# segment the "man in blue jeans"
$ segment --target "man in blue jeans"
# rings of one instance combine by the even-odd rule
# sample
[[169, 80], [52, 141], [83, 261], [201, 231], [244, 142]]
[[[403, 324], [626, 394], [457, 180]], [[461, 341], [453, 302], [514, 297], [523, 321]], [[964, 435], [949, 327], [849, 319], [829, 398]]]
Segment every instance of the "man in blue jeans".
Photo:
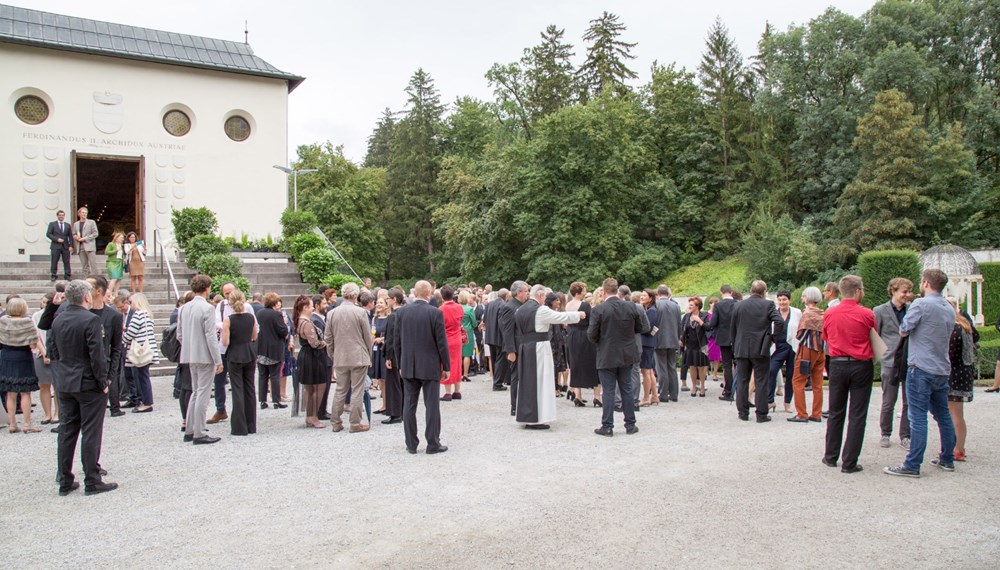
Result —
[[941, 294], [948, 281], [947, 274], [937, 269], [927, 269], [922, 273], [921, 289], [923, 297], [913, 302], [900, 325], [900, 335], [909, 337], [908, 368], [905, 385], [911, 434], [910, 450], [901, 466], [884, 468], [885, 474], [918, 478], [927, 442], [927, 415], [928, 409], [939, 426], [942, 450], [939, 457], [931, 462], [944, 471], [954, 471], [954, 450], [956, 435], [947, 400], [951, 367], [948, 351], [950, 337], [956, 321], [955, 310]]

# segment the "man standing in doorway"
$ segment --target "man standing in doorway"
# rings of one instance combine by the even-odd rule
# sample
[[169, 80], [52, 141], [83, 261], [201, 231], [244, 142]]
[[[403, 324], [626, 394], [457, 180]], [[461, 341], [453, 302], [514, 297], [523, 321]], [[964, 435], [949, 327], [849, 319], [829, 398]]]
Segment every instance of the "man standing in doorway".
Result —
[[85, 206], [78, 209], [78, 220], [73, 227], [74, 238], [80, 256], [81, 266], [84, 275], [91, 275], [98, 274], [96, 262], [96, 240], [99, 232], [95, 222], [87, 218], [88, 214], [88, 210]]
[[69, 223], [65, 222], [65, 213], [62, 209], [57, 214], [57, 220], [49, 223], [45, 237], [50, 240], [50, 253], [51, 257], [50, 272], [50, 281], [56, 281], [58, 264], [61, 258], [63, 265], [64, 277], [67, 281], [71, 279], [71, 272], [70, 261], [73, 250], [73, 233]]

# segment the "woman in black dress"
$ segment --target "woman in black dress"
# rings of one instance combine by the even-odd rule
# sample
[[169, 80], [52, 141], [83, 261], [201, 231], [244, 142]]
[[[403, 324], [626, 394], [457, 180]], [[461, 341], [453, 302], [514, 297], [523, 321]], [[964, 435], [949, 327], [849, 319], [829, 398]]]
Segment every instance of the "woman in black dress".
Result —
[[[566, 379], [567, 364], [565, 343], [567, 334], [567, 331], [564, 325], [551, 325], [549, 335], [551, 348], [553, 356], [553, 363], [556, 383], [555, 387], [556, 393], [556, 397], [562, 397], [563, 393], [569, 389], [565, 383]], [[545, 301], [545, 305], [553, 311], [561, 311], [563, 305], [562, 294], [553, 292], [547, 295]]]
[[707, 336], [704, 326], [704, 316], [700, 313], [704, 302], [698, 297], [692, 297], [688, 303], [689, 312], [682, 317], [682, 331], [681, 345], [686, 363], [688, 364], [692, 382], [691, 397], [705, 397], [706, 393], [705, 383], [707, 375], [708, 360], [707, 351]]
[[975, 344], [978, 340], [978, 332], [972, 325], [958, 310], [958, 305], [956, 300], [949, 298], [956, 310], [956, 322], [950, 338], [949, 353], [951, 364], [951, 372], [949, 378], [950, 390], [948, 396], [949, 408], [954, 424], [956, 435], [956, 444], [954, 450], [954, 460], [959, 461], [966, 461], [965, 445], [967, 433], [967, 426], [964, 416], [964, 403], [973, 401], [973, 384], [975, 376], [974, 351]]
[[257, 358], [256, 347], [258, 327], [254, 316], [246, 312], [246, 300], [243, 292], [238, 289], [229, 295], [229, 302], [233, 310], [232, 314], [224, 318], [221, 335], [222, 344], [227, 347], [228, 372], [233, 398], [233, 411], [230, 420], [232, 436], [243, 436], [256, 433], [256, 408], [254, 378]]
[[385, 390], [384, 386], [386, 375], [385, 335], [389, 312], [386, 299], [378, 299], [375, 306], [374, 318], [372, 320], [372, 326], [373, 340], [371, 352], [371, 365], [369, 369], [369, 376], [372, 380], [374, 388], [382, 393], [382, 407], [374, 413], [383, 414], [386, 408]]
[[314, 306], [309, 296], [301, 295], [294, 301], [293, 318], [300, 344], [300, 349], [296, 366], [299, 382], [305, 391], [306, 415], [305, 426], [320, 429], [326, 427], [317, 417], [326, 382], [330, 376], [329, 368], [325, 363], [326, 342], [323, 338], [323, 331], [318, 331], [312, 320]]
[[592, 307], [590, 303], [584, 300], [587, 293], [586, 284], [579, 282], [573, 282], [570, 287], [570, 294], [572, 298], [566, 305], [566, 311], [584, 311], [587, 315], [587, 319], [581, 320], [580, 323], [568, 325], [568, 333], [566, 341], [566, 349], [568, 363], [570, 371], [570, 390], [567, 397], [575, 402], [576, 407], [583, 407], [587, 401], [581, 399], [581, 389], [595, 389], [593, 404], [596, 407], [601, 407], [600, 399], [601, 395], [596, 365], [596, 347], [587, 336], [587, 327]]

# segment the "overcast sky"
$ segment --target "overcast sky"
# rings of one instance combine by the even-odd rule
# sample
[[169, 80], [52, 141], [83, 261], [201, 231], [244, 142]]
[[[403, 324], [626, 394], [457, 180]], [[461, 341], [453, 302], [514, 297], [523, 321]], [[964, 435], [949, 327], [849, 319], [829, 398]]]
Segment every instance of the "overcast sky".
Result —
[[366, 140], [383, 109], [402, 110], [407, 99], [403, 90], [413, 72], [422, 66], [434, 79], [445, 103], [465, 94], [486, 100], [493, 95], [483, 75], [493, 63], [518, 61], [524, 48], [538, 44], [540, 32], [552, 23], [565, 30], [565, 39], [574, 45], [577, 65], [586, 53], [581, 38], [589, 22], [606, 10], [618, 15], [627, 28], [622, 40], [638, 43], [630, 67], [640, 75], [635, 86], [648, 81], [651, 62], [675, 63], [693, 70], [697, 66], [708, 30], [716, 16], [721, 16], [745, 56], [752, 55], [767, 20], [779, 30], [811, 20], [831, 6], [858, 17], [873, 5], [873, 0], [719, 0], [712, 1], [564, 0], [449, 1], [413, 0], [352, 1], [250, 0], [237, 1], [187, 0], [156, 2], [109, 0], [0, 0], [4, 3], [63, 14], [194, 35], [243, 41], [244, 21], [248, 22], [250, 43], [256, 54], [280, 69], [307, 78], [289, 97], [289, 158], [294, 157], [297, 145], [327, 141], [343, 146], [346, 157], [360, 163], [366, 151]]

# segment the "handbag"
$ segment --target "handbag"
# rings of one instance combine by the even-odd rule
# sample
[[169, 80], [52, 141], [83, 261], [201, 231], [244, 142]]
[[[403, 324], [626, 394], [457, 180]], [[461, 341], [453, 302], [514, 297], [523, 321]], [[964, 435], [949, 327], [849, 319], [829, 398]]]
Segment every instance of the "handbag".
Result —
[[461, 344], [465, 345], [466, 344], [468, 343], [469, 339], [468, 333], [466, 329], [462, 328], [461, 331]]
[[131, 344], [127, 353], [127, 359], [133, 366], [142, 367], [149, 365], [153, 359], [153, 354], [148, 340], [141, 340], [135, 339]]

